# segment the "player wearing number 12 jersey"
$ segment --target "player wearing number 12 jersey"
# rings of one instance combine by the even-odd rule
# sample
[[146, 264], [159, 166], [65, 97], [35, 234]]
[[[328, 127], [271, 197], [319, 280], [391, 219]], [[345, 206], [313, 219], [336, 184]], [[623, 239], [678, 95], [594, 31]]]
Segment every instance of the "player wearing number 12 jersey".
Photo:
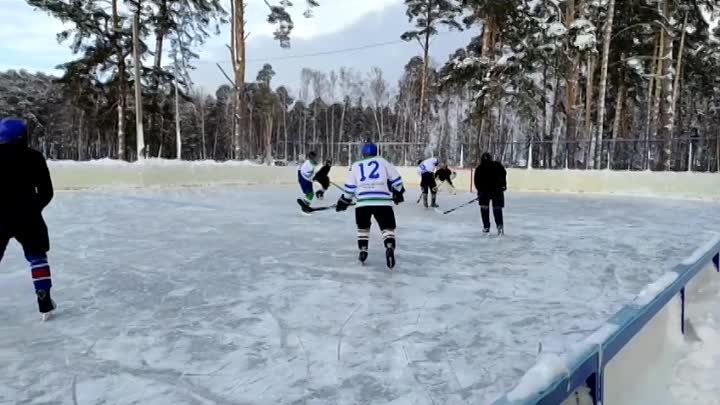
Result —
[[357, 199], [355, 214], [356, 219], [359, 254], [359, 260], [363, 263], [367, 260], [371, 222], [373, 216], [381, 229], [386, 250], [386, 262], [388, 267], [392, 269], [395, 265], [395, 257], [394, 252], [396, 245], [395, 233], [396, 225], [393, 204], [397, 205], [404, 201], [403, 194], [405, 192], [401, 176], [395, 167], [383, 158], [377, 156], [379, 150], [375, 144], [367, 143], [362, 148], [363, 159], [352, 164], [344, 187], [345, 191], [338, 201], [336, 208], [337, 212], [346, 210], [352, 202], [353, 197]]

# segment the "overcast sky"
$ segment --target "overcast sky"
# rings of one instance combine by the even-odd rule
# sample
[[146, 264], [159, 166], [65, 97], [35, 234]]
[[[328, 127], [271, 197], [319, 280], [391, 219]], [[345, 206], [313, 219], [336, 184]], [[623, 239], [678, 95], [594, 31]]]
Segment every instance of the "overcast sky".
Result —
[[[305, 67], [327, 71], [345, 66], [361, 71], [367, 71], [374, 66], [382, 67], [390, 83], [395, 83], [402, 71], [403, 67], [412, 56], [421, 54], [418, 43], [404, 43], [399, 41], [400, 34], [413, 26], [408, 22], [402, 0], [320, 0], [321, 7], [314, 9], [314, 18], [306, 19], [301, 16], [303, 0], [296, 0], [295, 24], [291, 49], [282, 49], [272, 38], [273, 26], [265, 22], [267, 10], [263, 0], [249, 0], [246, 18], [250, 35], [248, 39], [246, 81], [252, 81], [264, 63], [271, 63], [277, 74], [273, 81], [274, 86], [286, 84], [295, 94], [299, 86], [300, 70]], [[58, 73], [54, 67], [73, 58], [66, 44], [57, 44], [56, 35], [62, 28], [62, 24], [41, 11], [29, 7], [24, 0], [0, 0], [4, 23], [0, 25], [0, 69], [22, 69]], [[219, 62], [229, 71], [229, 55], [226, 46], [229, 27], [223, 27], [221, 35], [210, 39], [199, 52], [201, 56], [196, 63], [197, 69], [192, 76], [195, 83], [211, 92], [226, 81], [214, 63]], [[455, 49], [464, 46], [475, 32], [443, 33], [435, 39], [431, 48], [433, 59], [442, 64]], [[294, 56], [368, 46], [396, 40], [397, 43], [328, 55], [295, 57]]]

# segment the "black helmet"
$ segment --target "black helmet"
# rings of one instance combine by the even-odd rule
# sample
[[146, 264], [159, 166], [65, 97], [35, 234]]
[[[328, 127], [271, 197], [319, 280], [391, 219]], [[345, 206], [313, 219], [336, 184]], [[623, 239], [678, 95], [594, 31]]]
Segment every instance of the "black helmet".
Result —
[[312, 160], [314, 160], [317, 156], [316, 152], [312, 151], [311, 150], [308, 154], [308, 158]]
[[481, 162], [484, 163], [488, 163], [492, 161], [492, 156], [490, 153], [486, 152], [482, 154], [481, 158]]

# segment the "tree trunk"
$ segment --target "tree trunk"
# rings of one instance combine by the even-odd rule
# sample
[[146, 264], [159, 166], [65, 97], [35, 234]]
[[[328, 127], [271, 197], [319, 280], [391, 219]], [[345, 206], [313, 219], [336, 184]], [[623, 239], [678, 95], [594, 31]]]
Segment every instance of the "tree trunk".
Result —
[[126, 70], [125, 59], [121, 43], [122, 43], [120, 36], [121, 28], [121, 24], [118, 9], [118, 0], [112, 0], [112, 7], [113, 32], [116, 54], [118, 61], [118, 68], [119, 98], [117, 107], [118, 113], [118, 160], [126, 160], [126, 145], [125, 122], [126, 90]]
[[[429, 58], [430, 38], [431, 34], [429, 30], [428, 30], [425, 35], [422, 45], [423, 53], [423, 68], [421, 76], [421, 81], [419, 113], [419, 122], [421, 126], [421, 132], [425, 133], [425, 114], [427, 105], [426, 101], [428, 69], [429, 63]], [[428, 25], [432, 25], [433, 21], [431, 13], [432, 8], [428, 4], [427, 10], [426, 21]]]
[[655, 87], [657, 67], [660, 59], [659, 57], [660, 53], [660, 44], [659, 40], [656, 44], [653, 56], [650, 79], [648, 85], [647, 107], [645, 125], [645, 135], [646, 139], [645, 146], [645, 155], [643, 158], [645, 162], [643, 166], [645, 170], [650, 170], [650, 144], [653, 134], [652, 128], [653, 122], [653, 116], [655, 97]]
[[149, 156], [144, 139], [143, 126], [143, 112], [142, 89], [141, 63], [140, 56], [140, 40], [139, 36], [140, 12], [136, 11], [133, 26], [133, 60], [135, 76], [135, 98], [136, 120], [136, 138], [137, 160], [141, 160]]
[[289, 153], [288, 146], [288, 139], [287, 116], [287, 101], [283, 99], [283, 107], [282, 105], [283, 113], [283, 118], [284, 140], [284, 157], [286, 161], [290, 161], [288, 154]]
[[265, 146], [265, 160], [267, 165], [272, 165], [273, 158], [272, 155], [272, 137], [273, 125], [274, 121], [272, 115], [273, 114], [268, 114], [266, 118]]
[[[688, 14], [686, 11], [683, 24], [680, 44], [677, 59], [677, 65], [674, 72], [669, 71], [668, 73], [674, 74], [674, 81], [670, 74], [664, 78], [665, 82], [666, 100], [667, 103], [667, 96], [671, 93], [671, 100], [666, 109], [666, 123], [664, 128], [665, 134], [664, 138], [666, 158], [665, 165], [665, 170], [671, 170], [672, 144], [672, 138], [674, 133], [675, 121], [675, 114], [677, 106], [677, 102], [680, 86], [680, 82], [686, 34], [686, 30], [688, 18]], [[666, 50], [672, 59], [672, 40], [670, 40]], [[666, 64], [669, 68], [671, 60], [668, 60]], [[671, 85], [671, 89], [667, 88]]]
[[[598, 99], [598, 122], [596, 130], [597, 132], [597, 142], [600, 146], [600, 150], [602, 150], [602, 143], [604, 131], [604, 125], [606, 110], [606, 100], [607, 84], [608, 68], [610, 49], [610, 43], [612, 38], [615, 4], [615, 0], [609, 0], [608, 5], [608, 15], [603, 34], [603, 47]], [[599, 169], [602, 158], [600, 155], [595, 164], [595, 169]]]
[[[339, 131], [338, 142], [344, 142], [343, 134], [344, 136], [345, 118], [348, 101], [347, 97], [346, 97], [343, 103], [343, 107], [341, 113], [340, 121], [339, 125], [340, 125]], [[348, 147], [349, 149], [349, 144]]]
[[312, 121], [313, 127], [313, 149], [317, 148], [318, 141], [317, 130], [317, 118], [318, 114], [317, 107], [317, 102], [314, 103], [313, 112], [313, 123]]
[[[612, 142], [611, 149], [609, 155], [608, 165], [608, 169], [613, 169], [613, 165], [615, 154], [617, 150], [616, 145], [616, 141], [618, 137], [622, 115], [623, 107], [625, 100], [625, 84], [621, 77], [619, 80], [618, 92], [616, 98], [615, 115], [613, 124], [612, 137]], [[624, 58], [624, 54], [621, 57], [622, 60]]]
[[[671, 170], [672, 166], [672, 128], [674, 125], [674, 110], [672, 110], [673, 84], [673, 67], [672, 63], [673, 59], [673, 36], [669, 31], [663, 44], [662, 63], [662, 104], [660, 136], [663, 141], [662, 156], [662, 170]], [[668, 7], [668, 1], [664, 0], [664, 7], [665, 15], [667, 15]]]
[[[572, 44], [568, 44], [570, 58], [569, 59], [568, 72], [566, 82], [566, 98], [565, 103], [566, 125], [565, 140], [570, 143], [576, 141], [577, 123], [577, 100], [579, 75], [580, 55], [572, 46]], [[566, 26], [571, 27], [575, 20], [575, 0], [567, 0]], [[575, 168], [574, 155], [575, 148], [574, 144], [569, 144], [574, 146], [568, 148], [566, 159], [569, 165]]]
[[233, 140], [234, 146], [234, 159], [239, 160], [241, 157], [241, 134], [243, 127], [243, 115], [245, 106], [244, 104], [245, 74], [246, 62], [245, 55], [246, 51], [245, 42], [246, 38], [244, 28], [245, 20], [244, 16], [245, 6], [245, 0], [231, 0], [232, 15], [231, 46], [236, 89], [235, 111], [233, 116], [234, 128]]
[[302, 113], [303, 117], [302, 130], [302, 136], [301, 140], [302, 144], [302, 148], [301, 148], [304, 155], [307, 155], [307, 110], [303, 109]]
[[200, 110], [201, 126], [201, 130], [202, 152], [202, 159], [207, 161], [206, 142], [206, 134], [205, 121], [205, 117], [204, 98], [201, 92], [201, 106]]
[[593, 91], [595, 68], [595, 56], [591, 54], [588, 57], [587, 68], [586, 99], [585, 122], [585, 135], [589, 142], [587, 155], [585, 158], [585, 165], [587, 169], [594, 165], [595, 141], [593, 134], [592, 109]]
[[651, 129], [651, 138], [654, 142], [658, 140], [658, 134], [660, 123], [660, 111], [662, 96], [662, 87], [663, 81], [661, 76], [664, 69], [664, 54], [666, 37], [664, 29], [661, 28], [658, 47], [658, 55], [656, 69], [654, 73], [656, 77], [655, 82], [654, 98], [653, 103]]

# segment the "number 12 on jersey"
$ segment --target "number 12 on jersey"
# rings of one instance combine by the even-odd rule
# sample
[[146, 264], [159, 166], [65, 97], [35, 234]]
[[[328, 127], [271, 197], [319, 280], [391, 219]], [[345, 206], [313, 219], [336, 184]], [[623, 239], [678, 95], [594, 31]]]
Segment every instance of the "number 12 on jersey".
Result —
[[[361, 182], [366, 181], [368, 178], [374, 180], [380, 178], [379, 170], [379, 166], [380, 166], [378, 162], [373, 160], [366, 163], [360, 163], [359, 165], [361, 178], [360, 179]], [[366, 177], [365, 164], [372, 169], [368, 177], [367, 175]]]

